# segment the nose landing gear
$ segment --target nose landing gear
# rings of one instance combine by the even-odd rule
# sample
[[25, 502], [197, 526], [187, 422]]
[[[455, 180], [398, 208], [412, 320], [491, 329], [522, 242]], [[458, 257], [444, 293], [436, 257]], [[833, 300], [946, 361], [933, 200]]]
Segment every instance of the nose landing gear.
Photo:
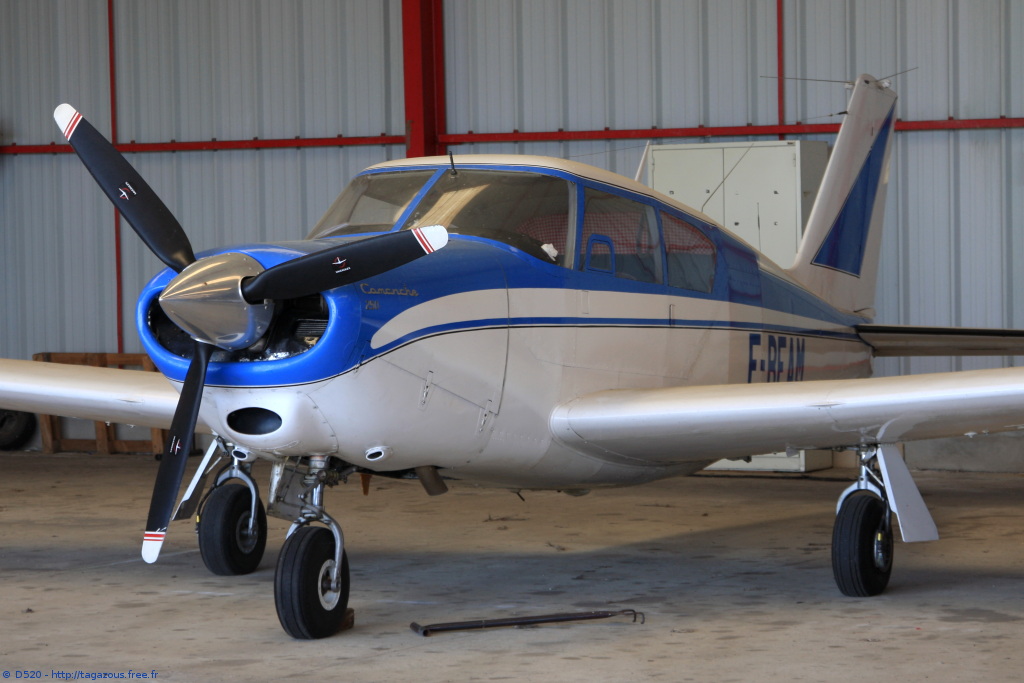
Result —
[[323, 527], [302, 526], [290, 535], [282, 548], [275, 574], [275, 605], [281, 625], [288, 634], [297, 639], [315, 639], [330, 636], [342, 629], [348, 615], [348, 605], [350, 580], [347, 556], [343, 551], [340, 569], [335, 561], [335, 541], [330, 530]]
[[[323, 488], [338, 482], [345, 474], [328, 469], [328, 457], [312, 456], [306, 465], [287, 466], [283, 463], [275, 464], [271, 494], [271, 510], [279, 516], [289, 515], [294, 521], [279, 557], [275, 575], [275, 605], [281, 625], [288, 634], [297, 639], [314, 639], [326, 637], [351, 626], [353, 613], [348, 607], [350, 579], [348, 560], [344, 548], [344, 537], [340, 526], [323, 508]], [[315, 521], [326, 526], [310, 526]]]

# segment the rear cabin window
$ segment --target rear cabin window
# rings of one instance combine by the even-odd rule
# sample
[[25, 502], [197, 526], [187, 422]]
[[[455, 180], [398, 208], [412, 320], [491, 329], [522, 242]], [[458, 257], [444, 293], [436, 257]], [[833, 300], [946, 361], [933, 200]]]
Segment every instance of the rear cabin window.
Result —
[[666, 247], [667, 261], [667, 283], [671, 286], [707, 293], [712, 291], [715, 270], [716, 254], [714, 243], [697, 228], [683, 219], [661, 212], [661, 219]]
[[633, 200], [586, 187], [582, 238], [579, 253], [579, 269], [584, 270], [609, 273], [622, 278], [644, 282], [658, 283], [662, 281], [659, 237], [653, 208]]
[[566, 266], [566, 256], [569, 252], [569, 228], [573, 194], [570, 182], [555, 177], [532, 173], [460, 169], [454, 175], [447, 172], [439, 178], [415, 208], [403, 229], [438, 224], [445, 226], [451, 233], [481, 237], [506, 243], [545, 262]]

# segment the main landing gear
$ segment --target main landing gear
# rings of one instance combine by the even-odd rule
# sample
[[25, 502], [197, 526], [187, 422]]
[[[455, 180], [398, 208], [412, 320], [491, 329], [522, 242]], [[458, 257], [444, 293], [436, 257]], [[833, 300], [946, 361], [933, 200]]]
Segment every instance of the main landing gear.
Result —
[[200, 552], [205, 565], [214, 574], [227, 576], [248, 574], [255, 571], [263, 557], [267, 535], [267, 519], [264, 507], [258, 496], [254, 496], [248, 487], [240, 484], [224, 484], [212, 489], [199, 516], [198, 533]]
[[225, 576], [248, 574], [256, 570], [264, 554], [267, 534], [267, 516], [261, 501], [258, 488], [251, 475], [252, 458], [233, 450], [230, 462], [218, 470], [209, 492], [200, 499], [205, 481], [220, 463], [221, 458], [211, 462], [218, 451], [226, 450], [221, 442], [215, 440], [208, 449], [173, 518], [177, 520], [195, 517], [201, 556], [207, 568], [214, 574]]
[[833, 534], [832, 554], [833, 572], [837, 584], [843, 594], [854, 597], [865, 597], [880, 594], [888, 586], [893, 560], [893, 518], [895, 513], [904, 543], [938, 540], [938, 531], [902, 457], [901, 448], [896, 444], [878, 444], [857, 448], [860, 461], [860, 473], [856, 482], [845, 490], [840, 497]]
[[860, 458], [860, 474], [856, 483], [845, 490], [840, 498], [832, 538], [832, 566], [836, 584], [844, 595], [855, 597], [866, 597], [881, 594], [888, 584], [892, 570], [893, 550], [892, 511], [877, 456], [877, 448], [858, 450]]
[[[239, 575], [254, 572], [262, 560], [266, 543], [268, 514], [293, 522], [279, 555], [274, 580], [275, 604], [280, 622], [287, 633], [297, 639], [324, 638], [352, 625], [352, 612], [348, 607], [350, 574], [340, 525], [323, 508], [323, 487], [337, 484], [356, 469], [336, 470], [327, 455], [276, 461], [273, 465], [268, 510], [264, 509], [257, 486], [251, 475], [253, 456], [216, 442], [210, 447], [175, 517], [182, 520], [196, 513], [200, 552], [205, 565], [212, 573], [220, 575]], [[220, 460], [210, 463], [217, 449], [229, 450], [232, 461], [218, 471], [209, 492], [200, 502], [198, 496], [208, 475], [216, 469]]]

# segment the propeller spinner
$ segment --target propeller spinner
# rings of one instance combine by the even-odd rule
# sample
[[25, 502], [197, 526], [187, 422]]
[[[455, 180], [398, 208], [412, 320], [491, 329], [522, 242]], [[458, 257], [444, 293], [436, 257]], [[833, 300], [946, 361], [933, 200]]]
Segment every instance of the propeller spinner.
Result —
[[179, 273], [160, 296], [160, 304], [170, 319], [194, 339], [193, 355], [174, 414], [154, 486], [142, 549], [144, 561], [155, 562], [164, 540], [192, 445], [209, 362], [215, 348], [234, 350], [250, 346], [266, 332], [273, 314], [273, 301], [296, 298], [350, 284], [389, 271], [446, 245], [449, 235], [442, 225], [387, 234], [329, 248], [265, 269], [253, 258], [240, 253], [221, 254], [197, 260], [186, 233], [167, 207], [128, 161], [72, 106], [62, 103], [54, 112], [55, 121], [97, 183], [143, 241], [163, 263]]

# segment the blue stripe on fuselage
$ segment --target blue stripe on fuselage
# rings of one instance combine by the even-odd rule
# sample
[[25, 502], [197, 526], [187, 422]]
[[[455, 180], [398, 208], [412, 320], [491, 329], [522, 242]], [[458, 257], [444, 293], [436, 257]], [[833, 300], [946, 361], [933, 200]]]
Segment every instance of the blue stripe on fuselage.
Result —
[[[643, 319], [577, 317], [521, 317], [507, 319], [508, 328], [570, 327], [581, 328], [643, 328], [648, 329], [661, 328], [677, 330], [703, 330], [708, 329], [721, 330], [754, 331], [787, 334], [791, 336], [811, 337], [862, 343], [857, 334], [850, 332], [810, 329], [805, 327], [709, 320]], [[492, 329], [506, 326], [505, 319], [462, 321], [426, 327], [404, 336], [379, 348], [373, 356], [364, 358], [364, 362], [408, 344], [425, 338], [447, 334], [484, 329]]]

